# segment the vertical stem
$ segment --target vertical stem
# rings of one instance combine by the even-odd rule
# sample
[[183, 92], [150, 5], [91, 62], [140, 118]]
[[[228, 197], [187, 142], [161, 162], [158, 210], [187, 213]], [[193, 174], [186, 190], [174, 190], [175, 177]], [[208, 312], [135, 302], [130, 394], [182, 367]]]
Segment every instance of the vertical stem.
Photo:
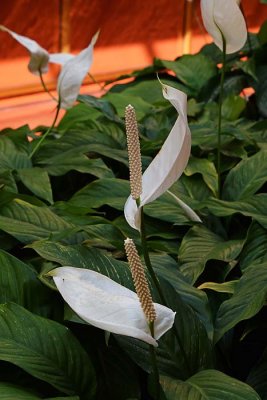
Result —
[[55, 117], [52, 124], [48, 129], [42, 136], [40, 140], [38, 140], [38, 142], [36, 146], [33, 149], [29, 157], [31, 159], [41, 145], [43, 141], [44, 141], [46, 137], [51, 131], [54, 127], [56, 123], [59, 114], [60, 106], [60, 101], [57, 106], [57, 109]]
[[147, 246], [144, 219], [143, 207], [140, 207], [141, 213], [141, 227], [140, 231], [142, 248], [143, 248], [144, 257], [146, 266], [153, 282], [158, 292], [162, 304], [166, 305], [166, 301], [165, 299], [158, 280], [151, 263]]
[[[157, 364], [156, 354], [155, 347], [151, 345], [149, 345], [149, 349], [151, 362], [153, 373], [156, 385], [155, 395], [156, 394], [155, 400], [159, 400], [160, 390], [159, 372]], [[151, 334], [151, 335], [154, 339], [154, 321], [150, 322], [149, 323], [149, 327]]]
[[220, 199], [221, 195], [221, 135], [222, 113], [222, 107], [224, 91], [225, 70], [226, 62], [226, 42], [224, 37], [222, 34], [223, 46], [223, 56], [221, 72], [220, 87], [219, 103], [218, 122], [217, 141], [217, 163], [218, 185], [218, 196]]
[[[154, 271], [150, 260], [149, 253], [147, 248], [146, 237], [144, 218], [143, 207], [140, 207], [141, 211], [141, 227], [140, 231], [141, 237], [141, 242], [144, 254], [145, 263], [152, 280], [158, 292], [161, 301], [164, 306], [168, 307], [168, 306], [167, 302], [160, 286], [160, 284]], [[185, 365], [185, 371], [188, 377], [189, 375], [190, 377], [191, 370], [190, 365], [188, 361], [186, 353], [179, 335], [179, 333], [174, 323], [173, 328], [173, 332], [175, 336], [181, 352]]]
[[43, 79], [43, 77], [41, 71], [39, 71], [39, 75], [41, 82], [42, 85], [44, 90], [46, 91], [44, 92], [47, 92], [50, 97], [57, 102], [58, 102], [57, 100], [52, 94], [47, 87]]

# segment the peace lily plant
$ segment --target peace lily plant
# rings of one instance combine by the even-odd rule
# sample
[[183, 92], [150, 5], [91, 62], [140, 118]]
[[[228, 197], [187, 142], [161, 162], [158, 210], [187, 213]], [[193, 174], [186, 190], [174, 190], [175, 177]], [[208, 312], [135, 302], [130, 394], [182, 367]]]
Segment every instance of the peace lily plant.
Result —
[[215, 43], [222, 52], [222, 65], [221, 72], [220, 91], [218, 117], [218, 135], [217, 158], [218, 188], [219, 198], [221, 194], [221, 119], [224, 90], [224, 85], [226, 62], [226, 54], [230, 54], [239, 51], [245, 45], [247, 38], [247, 31], [245, 19], [240, 9], [240, 0], [201, 0], [201, 11], [204, 25], [208, 32], [212, 37]]

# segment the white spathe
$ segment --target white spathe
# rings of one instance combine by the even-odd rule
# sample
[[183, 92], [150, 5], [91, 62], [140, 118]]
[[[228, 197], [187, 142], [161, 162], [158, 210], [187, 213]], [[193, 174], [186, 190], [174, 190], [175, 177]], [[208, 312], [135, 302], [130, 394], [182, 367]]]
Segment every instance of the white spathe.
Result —
[[211, 35], [216, 45], [223, 51], [223, 41], [222, 34], [226, 43], [226, 53], [229, 54], [239, 51], [244, 45], [247, 39], [247, 29], [245, 20], [239, 6], [240, 0], [201, 0], [201, 11], [204, 25], [209, 34]]
[[86, 269], [65, 266], [52, 270], [48, 275], [52, 276], [59, 291], [64, 299], [80, 318], [94, 326], [112, 333], [124, 335], [136, 338], [141, 340], [156, 347], [158, 339], [171, 328], [174, 322], [175, 314], [172, 310], [160, 304], [154, 303], [157, 317], [154, 323], [154, 339], [151, 335], [146, 317], [141, 307], [137, 294], [98, 272]]
[[[175, 108], [179, 115], [171, 131], [159, 152], [145, 171], [142, 177], [142, 193], [140, 197], [140, 205], [139, 209], [131, 196], [127, 199], [124, 210], [125, 217], [130, 226], [135, 229], [140, 230], [140, 207], [145, 205], [156, 199], [172, 186], [179, 178], [187, 165], [191, 150], [191, 134], [188, 126], [187, 115], [187, 97], [185, 93], [168, 85], [162, 84], [163, 95]], [[188, 213], [188, 205], [187, 207], [187, 215]]]
[[16, 40], [28, 50], [30, 54], [30, 60], [28, 65], [28, 69], [34, 74], [37, 75], [45, 73], [48, 71], [49, 53], [35, 41], [27, 37], [18, 34], [10, 30], [4, 26], [0, 24], [0, 30], [4, 31], [8, 33]]
[[83, 50], [77, 55], [71, 58], [65, 62], [58, 79], [57, 89], [59, 97], [60, 104], [60, 108], [67, 109], [71, 108], [76, 100], [79, 93], [80, 87], [87, 73], [90, 68], [93, 61], [93, 49], [98, 37], [99, 31], [93, 37], [88, 47]]

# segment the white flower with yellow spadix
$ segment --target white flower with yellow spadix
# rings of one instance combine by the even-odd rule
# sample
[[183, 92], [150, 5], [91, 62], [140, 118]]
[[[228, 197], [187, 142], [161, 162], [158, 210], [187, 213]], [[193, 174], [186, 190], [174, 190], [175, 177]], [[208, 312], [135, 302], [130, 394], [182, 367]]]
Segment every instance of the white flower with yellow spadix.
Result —
[[28, 50], [30, 54], [30, 60], [28, 66], [28, 68], [33, 74], [38, 75], [41, 73], [46, 73], [48, 70], [49, 57], [49, 53], [35, 41], [27, 37], [18, 34], [14, 32], [2, 25], [0, 25], [0, 30], [4, 31], [8, 33], [18, 42]]
[[79, 93], [80, 88], [83, 81], [90, 68], [93, 61], [93, 49], [98, 37], [99, 33], [98, 31], [93, 37], [90, 43], [87, 48], [83, 49], [79, 54], [67, 60], [64, 64], [59, 76], [58, 80], [57, 89], [59, 97], [60, 108], [66, 109], [71, 108], [76, 100]]
[[[178, 113], [178, 117], [172, 129], [159, 152], [142, 175], [141, 185], [139, 179], [140, 172], [137, 173], [138, 199], [139, 204], [137, 207], [137, 202], [132, 189], [135, 185], [135, 167], [131, 165], [131, 158], [129, 153], [130, 169], [130, 181], [133, 176], [133, 183], [131, 183], [131, 191], [132, 193], [127, 200], [124, 209], [125, 217], [130, 226], [140, 231], [141, 217], [141, 212], [140, 207], [144, 206], [156, 199], [168, 190], [179, 178], [182, 174], [188, 162], [191, 150], [191, 135], [188, 124], [187, 117], [187, 98], [186, 94], [179, 90], [167, 85], [161, 83], [162, 87], [163, 95], [174, 107]], [[137, 126], [131, 119], [133, 119], [132, 110], [132, 106], [126, 107], [126, 115], [130, 111], [130, 119], [129, 123], [126, 116], [126, 132], [128, 127], [133, 130], [132, 144], [128, 148], [128, 153], [138, 151], [134, 149], [134, 141], [138, 141]], [[179, 201], [179, 205], [183, 208], [191, 220], [199, 222], [201, 221], [195, 212], [181, 201]], [[137, 155], [133, 154], [133, 161], [137, 160]], [[138, 161], [137, 170], [140, 170], [140, 161]]]
[[94, 326], [112, 333], [129, 336], [143, 341], [156, 347], [158, 339], [167, 331], [172, 327], [174, 321], [175, 313], [168, 308], [160, 304], [154, 303], [157, 317], [154, 323], [154, 337], [152, 337], [147, 320], [142, 308], [137, 294], [121, 285], [109, 278], [97, 272], [90, 270], [65, 266], [52, 270], [48, 275], [52, 276], [55, 283], [62, 297], [81, 319]]
[[239, 6], [240, 0], [201, 0], [201, 11], [204, 25], [209, 34], [211, 35], [216, 45], [223, 51], [223, 40], [225, 40], [226, 50], [226, 54], [230, 54], [239, 51], [244, 45], [247, 39], [247, 29], [245, 20]]

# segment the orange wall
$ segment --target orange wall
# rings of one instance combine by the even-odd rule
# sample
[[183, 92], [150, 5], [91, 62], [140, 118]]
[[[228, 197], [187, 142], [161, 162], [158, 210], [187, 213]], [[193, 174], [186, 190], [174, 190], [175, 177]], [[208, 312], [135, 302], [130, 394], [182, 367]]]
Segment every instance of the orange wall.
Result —
[[[154, 57], [173, 59], [182, 54], [185, 22], [185, 11], [189, 4], [186, 0], [51, 0], [1, 0], [0, 15], [0, 23], [20, 34], [31, 37], [37, 41], [50, 52], [67, 51], [77, 52], [88, 44], [93, 34], [100, 28], [101, 32], [95, 48], [94, 61], [91, 71], [95, 78], [100, 80], [112, 77], [131, 70], [141, 68], [151, 63]], [[29, 73], [27, 69], [28, 58], [27, 51], [6, 33], [0, 31], [0, 99], [30, 93], [35, 93], [42, 90], [38, 78]], [[194, 0], [190, 25], [192, 33], [190, 51], [195, 52], [210, 40], [202, 25], [199, 7], [200, 0]], [[242, 4], [249, 28], [255, 31], [267, 17], [267, 5], [260, 4], [259, 0], [242, 0]], [[52, 66], [44, 78], [49, 87], [55, 88], [58, 70], [56, 66]], [[0, 104], [0, 111], [9, 107], [2, 100]]]

